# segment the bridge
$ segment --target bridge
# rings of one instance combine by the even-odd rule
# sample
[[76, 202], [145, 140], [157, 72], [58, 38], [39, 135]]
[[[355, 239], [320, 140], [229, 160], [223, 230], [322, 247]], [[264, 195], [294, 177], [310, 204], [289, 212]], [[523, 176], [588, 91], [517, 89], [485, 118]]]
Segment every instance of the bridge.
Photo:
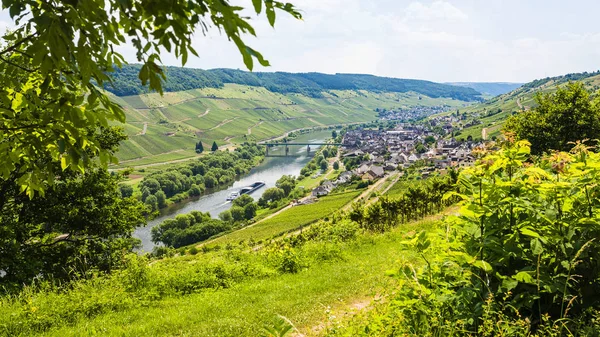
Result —
[[[321, 143], [317, 142], [313, 143], [306, 143], [298, 142], [300, 143], [292, 142], [283, 142], [281, 143], [262, 143], [264, 144], [261, 144], [266, 146], [266, 156], [269, 157], [284, 157], [288, 156], [289, 152], [289, 146], [307, 146], [307, 152], [310, 152], [310, 147], [311, 145], [316, 146], [340, 146], [343, 144], [339, 143], [325, 143], [321, 142]], [[285, 146], [285, 155], [269, 155], [269, 148], [272, 147], [276, 147], [279, 146]]]

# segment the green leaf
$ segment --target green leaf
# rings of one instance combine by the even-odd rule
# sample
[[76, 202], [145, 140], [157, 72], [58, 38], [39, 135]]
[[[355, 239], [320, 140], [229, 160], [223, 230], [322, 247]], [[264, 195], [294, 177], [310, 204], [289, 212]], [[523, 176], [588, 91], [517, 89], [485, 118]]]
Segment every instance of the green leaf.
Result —
[[487, 273], [489, 273], [493, 271], [493, 270], [492, 266], [488, 263], [482, 260], [478, 260], [474, 262], [473, 265], [474, 266], [483, 270]]
[[540, 238], [540, 235], [536, 232], [530, 227], [525, 227], [520, 229], [520, 233], [524, 235], [536, 238]]
[[518, 273], [513, 278], [522, 283], [531, 284], [536, 284], [535, 281], [534, 277], [532, 275], [533, 272], [527, 272], [523, 271]]
[[513, 289], [518, 285], [518, 281], [512, 278], [505, 278], [502, 282], [502, 288], [506, 290], [507, 291], [509, 291]]
[[263, 0], [252, 0], [253, 5], [256, 12], [259, 15], [262, 10], [262, 4]]
[[530, 241], [530, 246], [533, 254], [538, 255], [542, 253], [544, 249], [540, 240], [536, 238], [535, 238]]

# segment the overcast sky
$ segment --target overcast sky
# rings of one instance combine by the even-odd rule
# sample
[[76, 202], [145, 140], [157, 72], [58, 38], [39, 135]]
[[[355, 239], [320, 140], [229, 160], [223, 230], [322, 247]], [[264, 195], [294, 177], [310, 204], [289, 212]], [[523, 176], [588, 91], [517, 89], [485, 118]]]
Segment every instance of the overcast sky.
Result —
[[[263, 53], [271, 63], [271, 67], [254, 69], [264, 71], [366, 73], [391, 77], [424, 79], [441, 82], [456, 81], [499, 81], [526, 82], [539, 78], [573, 72], [600, 70], [600, 27], [598, 23], [600, 0], [429, 0], [415, 1], [393, 0], [289, 0], [302, 10], [305, 20], [299, 21], [278, 12], [275, 30], [268, 26], [266, 19], [252, 17], [259, 37], [246, 40], [248, 44]], [[242, 60], [234, 45], [214, 31], [207, 37], [197, 34], [194, 45], [201, 54], [201, 58], [190, 58], [186, 66], [197, 68], [244, 68]], [[166, 56], [162, 60], [168, 65], [181, 65], [175, 58]], [[131, 49], [120, 49], [131, 61], [135, 59]], [[251, 6], [251, 0], [237, 0], [233, 2]], [[7, 20], [6, 12], [1, 14], [0, 23]]]

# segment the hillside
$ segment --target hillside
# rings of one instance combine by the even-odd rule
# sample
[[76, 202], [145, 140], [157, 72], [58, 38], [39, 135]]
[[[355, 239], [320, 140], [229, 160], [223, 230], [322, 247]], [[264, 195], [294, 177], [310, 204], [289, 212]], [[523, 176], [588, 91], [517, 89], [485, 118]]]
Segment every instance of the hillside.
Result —
[[529, 109], [535, 106], [534, 96], [538, 93], [547, 93], [554, 92], [557, 87], [564, 86], [570, 81], [581, 81], [589, 91], [596, 91], [600, 89], [600, 71], [591, 73], [578, 73], [536, 80], [526, 84], [508, 93], [493, 98], [481, 103], [472, 105], [460, 110], [460, 113], [466, 113], [469, 119], [476, 119], [482, 122], [481, 124], [466, 128], [457, 137], [464, 138], [471, 136], [475, 139], [481, 139], [482, 135], [482, 129], [486, 129], [487, 137], [499, 136], [502, 127], [506, 119], [512, 114], [525, 109]]
[[[207, 88], [223, 88], [225, 84], [234, 84], [265, 88], [272, 92], [284, 94], [297, 93], [317, 98], [325, 97], [324, 91], [333, 90], [364, 90], [368, 91], [401, 93], [414, 92], [434, 98], [444, 97], [467, 101], [479, 101], [481, 93], [471, 88], [460, 87], [420, 80], [391, 78], [360, 74], [338, 74], [334, 75], [319, 73], [251, 72], [229, 69], [214, 69], [208, 70], [174, 67], [165, 67], [167, 80], [164, 86], [165, 91], [171, 92]], [[147, 93], [147, 89], [141, 85], [138, 76], [140, 65], [128, 65], [116, 70], [110, 75], [113, 79], [113, 85], [107, 84], [104, 88], [118, 96], [126, 96]]]
[[520, 87], [523, 83], [496, 82], [451, 82], [449, 83], [445, 83], [451, 85], [471, 88], [485, 95], [496, 96], [507, 93], [516, 89]]
[[195, 145], [198, 141], [203, 141], [205, 149], [210, 149], [212, 142], [216, 141], [219, 146], [224, 147], [250, 140], [259, 141], [283, 135], [293, 130], [351, 123], [369, 122], [376, 119], [376, 108], [397, 108], [401, 106], [437, 106], [444, 105], [450, 108], [464, 107], [467, 102], [446, 98], [432, 98], [413, 92], [402, 93], [349, 90], [331, 90], [322, 93], [322, 97], [312, 97], [297, 93], [282, 94], [261, 87], [233, 84], [224, 84], [222, 88], [208, 88], [166, 93], [162, 96], [155, 93], [119, 97], [111, 94], [112, 99], [124, 107], [127, 115], [127, 123], [125, 128], [130, 140], [123, 142], [118, 155], [121, 166], [135, 166], [179, 160], [196, 156]]

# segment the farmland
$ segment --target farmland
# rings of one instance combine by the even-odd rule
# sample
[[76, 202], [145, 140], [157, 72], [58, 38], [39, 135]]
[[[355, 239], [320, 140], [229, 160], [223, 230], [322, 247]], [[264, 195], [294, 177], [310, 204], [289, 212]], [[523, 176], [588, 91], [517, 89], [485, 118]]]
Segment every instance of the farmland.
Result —
[[123, 126], [129, 138], [123, 142], [118, 156], [121, 167], [146, 165], [195, 157], [194, 147], [198, 141], [202, 141], [205, 149], [210, 149], [213, 141], [223, 148], [247, 141], [260, 141], [283, 135], [293, 130], [328, 127], [333, 125], [368, 122], [376, 118], [375, 108], [388, 108], [417, 105], [447, 105], [453, 107], [463, 107], [465, 102], [447, 98], [432, 98], [411, 92], [403, 93], [380, 93], [350, 90], [332, 90], [323, 93], [323, 97], [315, 98], [296, 93], [283, 94], [272, 92], [264, 88], [233, 84], [225, 84], [223, 88], [208, 88], [166, 93], [162, 96], [156, 93], [119, 97], [110, 94], [112, 99], [123, 106], [126, 112], [128, 122]]

